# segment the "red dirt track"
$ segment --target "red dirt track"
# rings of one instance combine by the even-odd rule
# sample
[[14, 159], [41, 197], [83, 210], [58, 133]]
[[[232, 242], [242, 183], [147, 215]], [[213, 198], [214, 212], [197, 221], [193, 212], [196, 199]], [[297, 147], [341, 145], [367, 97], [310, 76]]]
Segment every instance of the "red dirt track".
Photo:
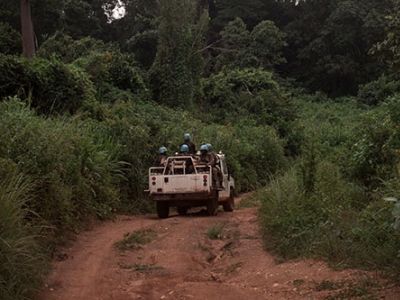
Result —
[[[71, 248], [65, 250], [64, 261], [53, 262], [53, 270], [47, 279], [46, 284], [39, 296], [38, 300], [113, 300], [150, 299], [226, 299], [233, 300], [246, 299], [323, 299], [337, 291], [316, 289], [316, 285], [326, 280], [330, 282], [352, 282], [364, 277], [366, 273], [354, 270], [334, 271], [324, 263], [310, 260], [304, 261], [295, 261], [278, 264], [272, 255], [264, 250], [259, 231], [256, 208], [239, 209], [233, 213], [219, 212], [217, 217], [209, 217], [199, 213], [183, 217], [175, 215], [165, 220], [159, 220], [154, 215], [129, 217], [121, 216], [115, 220], [102, 223], [91, 230], [79, 235]], [[140, 249], [122, 252], [114, 246], [115, 242], [122, 240], [125, 234], [147, 228], [157, 231], [157, 237]], [[225, 224], [221, 239], [211, 240], [206, 234], [207, 230], [217, 224]], [[400, 299], [399, 289], [379, 290], [377, 295], [385, 299]]]

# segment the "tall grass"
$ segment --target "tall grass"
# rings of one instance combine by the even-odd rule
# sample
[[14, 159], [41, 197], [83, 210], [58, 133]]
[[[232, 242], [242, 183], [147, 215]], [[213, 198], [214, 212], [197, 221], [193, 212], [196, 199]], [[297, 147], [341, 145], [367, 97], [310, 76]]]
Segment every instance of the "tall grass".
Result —
[[395, 218], [392, 212], [395, 206], [380, 199], [361, 205], [367, 197], [361, 188], [344, 180], [341, 176], [338, 167], [324, 162], [319, 164], [316, 176], [315, 189], [311, 193], [307, 191], [302, 182], [301, 173], [297, 169], [292, 169], [282, 176], [274, 179], [263, 192], [257, 194], [262, 204], [260, 214], [266, 246], [284, 258], [296, 258], [302, 256], [324, 258], [338, 266], [352, 266], [373, 269], [385, 269], [392, 273], [399, 274], [400, 266], [399, 252], [400, 246], [400, 234], [394, 228]]
[[0, 299], [7, 300], [29, 299], [40, 283], [41, 277], [46, 269], [46, 258], [43, 254], [43, 249], [39, 246], [38, 237], [39, 230], [30, 224], [29, 220], [32, 216], [32, 212], [27, 209], [29, 202], [33, 201], [32, 194], [34, 186], [31, 182], [21, 175], [9, 174], [7, 179], [0, 179]]
[[108, 217], [119, 205], [119, 193], [118, 188], [120, 167], [117, 160], [118, 144], [111, 144], [107, 139], [95, 135], [96, 125], [89, 122], [84, 123], [77, 120], [55, 119], [45, 119], [38, 116], [22, 104], [13, 99], [7, 102], [0, 103], [0, 132], [2, 139], [0, 146], [0, 155], [3, 159], [0, 163], [4, 162], [35, 181], [35, 193], [37, 197], [28, 204], [29, 208], [36, 212], [49, 224], [60, 230], [78, 228], [80, 222], [90, 215], [96, 215], [100, 217]]

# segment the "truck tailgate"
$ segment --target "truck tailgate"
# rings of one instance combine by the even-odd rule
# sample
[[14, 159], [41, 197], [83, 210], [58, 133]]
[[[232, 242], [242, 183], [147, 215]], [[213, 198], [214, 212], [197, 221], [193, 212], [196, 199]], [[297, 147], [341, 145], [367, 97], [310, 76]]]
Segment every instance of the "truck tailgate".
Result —
[[188, 193], [210, 192], [209, 176], [201, 174], [194, 174], [192, 175], [183, 175], [161, 176], [152, 176], [150, 184], [150, 193], [176, 194]]

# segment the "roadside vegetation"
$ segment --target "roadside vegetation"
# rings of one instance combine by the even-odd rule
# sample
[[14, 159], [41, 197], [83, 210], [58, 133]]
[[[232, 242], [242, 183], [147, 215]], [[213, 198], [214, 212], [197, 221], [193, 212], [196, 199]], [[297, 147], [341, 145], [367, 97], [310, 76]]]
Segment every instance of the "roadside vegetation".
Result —
[[350, 99], [344, 103], [304, 103], [303, 114], [307, 115], [312, 110], [318, 111], [305, 119], [307, 125], [302, 153], [289, 170], [280, 175], [273, 177], [270, 183], [256, 195], [261, 204], [260, 212], [266, 247], [285, 258], [310, 257], [324, 258], [338, 267], [358, 267], [372, 269], [383, 269], [396, 276], [400, 269], [399, 251], [400, 247], [398, 187], [398, 160], [397, 148], [394, 144], [397, 136], [397, 120], [390, 116], [395, 99], [391, 99], [389, 104], [374, 109], [362, 110], [349, 104]]
[[[113, 17], [114, 1], [30, 1], [38, 48], [33, 58], [22, 56], [19, 2], [0, 1], [0, 299], [30, 299], [40, 284], [54, 250], [70, 232], [78, 232], [89, 218], [107, 219], [116, 213], [144, 213], [153, 210], [142, 191], [146, 188], [146, 171], [153, 162], [158, 148], [163, 145], [172, 153], [177, 151], [184, 132], [192, 133], [196, 143], [211, 142], [216, 151], [224, 150], [239, 193], [261, 189], [253, 196], [261, 203], [260, 218], [267, 247], [285, 258], [309, 256], [324, 258], [342, 267], [354, 266], [397, 273], [400, 269], [400, 190], [399, 175], [400, 81], [398, 76], [400, 63], [400, 18], [397, 0], [329, 1], [329, 5], [318, 1], [210, 1], [178, 0], [122, 1], [126, 14], [121, 18]], [[134, 235], [126, 238], [121, 248], [137, 242]], [[209, 235], [218, 237], [221, 230], [217, 229]]]

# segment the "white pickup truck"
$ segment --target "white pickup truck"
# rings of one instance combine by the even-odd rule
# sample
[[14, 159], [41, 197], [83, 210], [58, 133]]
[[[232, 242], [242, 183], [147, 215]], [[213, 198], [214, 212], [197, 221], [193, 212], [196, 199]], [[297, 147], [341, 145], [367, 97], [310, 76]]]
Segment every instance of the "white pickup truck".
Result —
[[156, 202], [157, 211], [159, 218], [168, 218], [170, 207], [176, 207], [179, 215], [185, 215], [190, 208], [197, 207], [206, 206], [209, 215], [216, 215], [219, 205], [223, 205], [224, 211], [232, 212], [234, 208], [234, 195], [235, 183], [228, 170], [224, 154], [217, 154], [219, 160], [217, 166], [222, 174], [222, 186], [215, 188], [212, 167], [199, 163], [195, 156], [172, 156], [168, 158], [164, 167], [153, 167], [149, 169], [149, 190], [150, 198]]

